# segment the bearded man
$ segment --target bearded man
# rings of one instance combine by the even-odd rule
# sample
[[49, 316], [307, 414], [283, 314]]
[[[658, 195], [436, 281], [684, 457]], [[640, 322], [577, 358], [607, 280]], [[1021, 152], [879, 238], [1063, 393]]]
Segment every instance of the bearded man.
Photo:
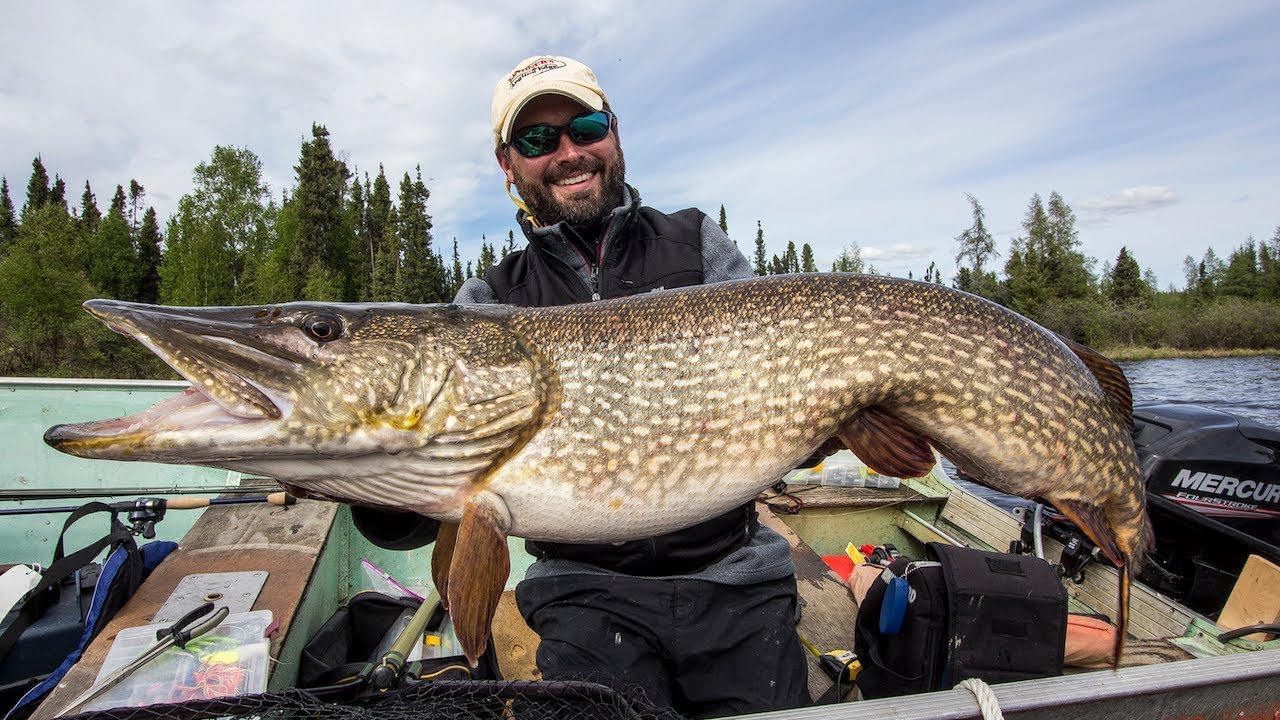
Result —
[[[597, 679], [623, 690], [639, 687], [653, 704], [672, 707], [686, 717], [712, 717], [796, 707], [809, 703], [806, 659], [795, 629], [797, 606], [795, 571], [787, 540], [760, 524], [752, 502], [678, 532], [615, 545], [577, 545], [529, 541], [526, 547], [537, 559], [516, 589], [517, 607], [541, 639], [536, 659], [544, 679]], [[639, 193], [625, 182], [625, 165], [616, 119], [594, 73], [584, 64], [565, 57], [541, 56], [523, 60], [495, 86], [491, 111], [496, 158], [518, 209], [516, 218], [528, 242], [478, 278], [469, 279], [457, 292], [456, 303], [504, 303], [525, 306], [562, 305], [753, 276], [749, 263], [714, 220], [694, 208], [667, 214], [641, 204]]]

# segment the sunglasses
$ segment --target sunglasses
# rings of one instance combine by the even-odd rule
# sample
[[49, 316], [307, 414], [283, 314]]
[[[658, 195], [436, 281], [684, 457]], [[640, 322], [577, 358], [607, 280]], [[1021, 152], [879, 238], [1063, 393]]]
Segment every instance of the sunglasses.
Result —
[[609, 111], [601, 110], [573, 118], [570, 122], [562, 126], [555, 126], [548, 124], [539, 124], [524, 128], [514, 134], [509, 144], [519, 153], [526, 158], [535, 158], [552, 153], [559, 147], [561, 134], [566, 133], [577, 145], [585, 145], [597, 142], [606, 137], [611, 127], [614, 116]]

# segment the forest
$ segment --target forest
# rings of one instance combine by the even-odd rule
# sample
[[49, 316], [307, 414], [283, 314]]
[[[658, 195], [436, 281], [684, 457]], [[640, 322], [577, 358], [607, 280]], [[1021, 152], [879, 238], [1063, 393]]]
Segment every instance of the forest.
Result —
[[[87, 180], [78, 203], [68, 198], [68, 184], [35, 156], [21, 207], [15, 206], [7, 176], [0, 181], [0, 376], [101, 377], [173, 377], [173, 373], [141, 346], [113, 333], [80, 309], [81, 302], [96, 297], [175, 305], [242, 305], [293, 301], [448, 302], [466, 278], [477, 276], [525, 243], [510, 231], [500, 243], [482, 237], [479, 257], [461, 259], [456, 238], [449, 249], [436, 242], [421, 167], [393, 182], [380, 164], [376, 175], [358, 173], [338, 158], [325, 126], [313, 125], [310, 139], [302, 142], [293, 186], [276, 197], [264, 181], [262, 163], [250, 149], [219, 146], [193, 170], [192, 188], [162, 225], [137, 178], [116, 186], [104, 214]], [[1185, 286], [1160, 289], [1127, 248], [1101, 262], [1084, 254], [1073, 211], [1056, 191], [1046, 198], [1032, 194], [1018, 235], [1003, 252], [995, 246], [980, 200], [970, 194], [971, 223], [953, 238], [956, 275], [944, 279], [935, 260], [915, 280], [946, 284], [997, 302], [1078, 341], [1113, 354], [1233, 351], [1280, 352], [1280, 227], [1267, 239], [1241, 238], [1223, 258], [1209, 247], [1200, 259], [1184, 258]], [[854, 243], [828, 264], [817, 262], [811, 244], [788, 241], [782, 253], [769, 253], [762, 220], [756, 220], [754, 248], [742, 248], [758, 275], [826, 271], [876, 273]], [[728, 231], [725, 207], [719, 207], [720, 225]]]

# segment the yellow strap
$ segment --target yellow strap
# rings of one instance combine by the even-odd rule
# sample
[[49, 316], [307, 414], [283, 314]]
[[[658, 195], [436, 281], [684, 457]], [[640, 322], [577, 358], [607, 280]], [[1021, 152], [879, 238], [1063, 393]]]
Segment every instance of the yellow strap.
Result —
[[511, 183], [508, 179], [505, 184], [507, 193], [513, 202], [517, 207], [525, 212], [528, 220], [533, 227], [542, 227], [536, 217], [524, 202], [511, 192]]

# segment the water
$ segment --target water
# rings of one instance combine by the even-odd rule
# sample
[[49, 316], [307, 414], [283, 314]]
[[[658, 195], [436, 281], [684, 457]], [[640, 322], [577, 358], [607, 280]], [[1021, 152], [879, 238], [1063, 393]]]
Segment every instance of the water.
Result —
[[[1129, 380], [1135, 403], [1160, 402], [1198, 405], [1238, 415], [1271, 427], [1280, 428], [1280, 357], [1246, 357], [1242, 358], [1164, 359], [1119, 363]], [[1023, 499], [1002, 494], [984, 487], [956, 479], [963, 486], [1006, 510], [1029, 503]], [[956, 477], [955, 468], [944, 459], [943, 467], [952, 478]]]
[[1242, 358], [1186, 359], [1163, 359], [1120, 363], [1129, 380], [1135, 402], [1165, 402], [1195, 404], [1238, 415], [1272, 427], [1280, 428], [1280, 357], [1248, 357]]

